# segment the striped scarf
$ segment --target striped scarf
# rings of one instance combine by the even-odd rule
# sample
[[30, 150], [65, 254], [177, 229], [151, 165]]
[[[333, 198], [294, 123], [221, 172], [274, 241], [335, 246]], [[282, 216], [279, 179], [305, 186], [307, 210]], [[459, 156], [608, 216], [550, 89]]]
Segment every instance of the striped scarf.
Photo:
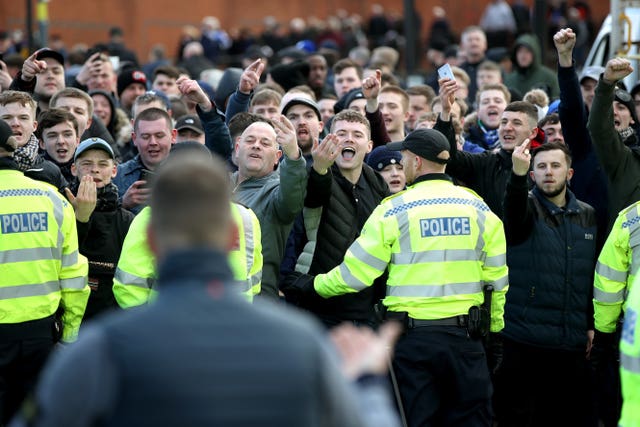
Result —
[[32, 167], [36, 160], [38, 156], [38, 149], [39, 147], [38, 140], [34, 134], [32, 134], [28, 142], [24, 146], [17, 148], [13, 155], [14, 159], [18, 165], [19, 169], [24, 172]]
[[491, 150], [497, 147], [499, 143], [498, 129], [486, 129], [483, 124], [479, 119], [478, 121], [478, 125], [481, 130], [483, 134], [484, 140], [484, 145], [487, 150]]

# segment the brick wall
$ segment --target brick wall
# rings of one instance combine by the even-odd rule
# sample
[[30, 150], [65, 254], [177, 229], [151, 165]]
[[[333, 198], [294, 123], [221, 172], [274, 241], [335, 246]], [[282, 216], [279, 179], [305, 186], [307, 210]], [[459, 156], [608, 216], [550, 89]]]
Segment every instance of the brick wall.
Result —
[[[50, 34], [60, 34], [68, 47], [81, 42], [89, 44], [106, 41], [109, 27], [116, 24], [124, 28], [126, 45], [135, 50], [141, 61], [145, 61], [149, 50], [156, 43], [164, 44], [169, 55], [173, 56], [176, 50], [182, 26], [189, 24], [198, 24], [203, 16], [210, 15], [218, 16], [224, 28], [247, 26], [257, 34], [263, 29], [261, 24], [263, 16], [272, 15], [281, 21], [287, 21], [295, 16], [324, 18], [341, 8], [351, 13], [358, 13], [366, 19], [369, 15], [372, 2], [363, 0], [334, 0], [312, 1], [274, 0], [209, 0], [205, 1], [185, 0], [92, 0], [88, 1], [66, 0], [49, 0]], [[478, 22], [485, 6], [491, 0], [469, 0], [429, 1], [415, 0], [416, 7], [422, 18], [422, 41], [431, 22], [431, 8], [436, 5], [444, 6], [455, 31], [459, 33], [464, 27]], [[25, 0], [0, 1], [0, 29], [25, 28]], [[596, 25], [606, 16], [609, 6], [609, 1], [590, 2]], [[402, 14], [402, 0], [375, 0], [385, 6], [386, 11]], [[534, 0], [526, 0], [529, 5]]]

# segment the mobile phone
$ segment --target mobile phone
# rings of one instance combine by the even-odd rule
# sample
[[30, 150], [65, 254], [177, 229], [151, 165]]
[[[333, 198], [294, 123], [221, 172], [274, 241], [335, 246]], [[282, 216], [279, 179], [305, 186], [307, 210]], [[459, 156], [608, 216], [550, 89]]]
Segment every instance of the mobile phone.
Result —
[[144, 169], [142, 171], [141, 169], [139, 180], [143, 180], [146, 181], [145, 187], [149, 187], [155, 176], [155, 173], [151, 171]]
[[448, 79], [455, 80], [455, 77], [452, 71], [451, 66], [447, 63], [437, 69], [438, 73], [439, 79], [450, 78]]

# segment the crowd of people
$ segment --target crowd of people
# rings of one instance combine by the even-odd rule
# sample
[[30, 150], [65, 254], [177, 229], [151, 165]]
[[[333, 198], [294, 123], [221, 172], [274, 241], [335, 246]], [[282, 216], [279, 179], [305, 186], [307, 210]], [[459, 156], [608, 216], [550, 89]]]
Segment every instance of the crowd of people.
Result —
[[[614, 57], [603, 67], [582, 67], [578, 50], [582, 34], [566, 25], [553, 33], [556, 67], [543, 65], [538, 38], [516, 24], [492, 28], [507, 2], [495, 0], [479, 25], [465, 28], [453, 55], [451, 41], [433, 37], [427, 52], [433, 68], [421, 84], [407, 84], [399, 70], [403, 50], [392, 35], [401, 32], [375, 7], [365, 33], [355, 21], [346, 34], [338, 16], [317, 33], [294, 21], [288, 35], [271, 22], [258, 42], [226, 33], [216, 17], [203, 18], [201, 31], [184, 35], [176, 62], [159, 56], [143, 65], [125, 45], [120, 28], [111, 29], [109, 42], [92, 47], [80, 61], [51, 45], [16, 61], [7, 47], [0, 69], [0, 349], [0, 425], [138, 425], [515, 426], [533, 425], [630, 426], [640, 423], [640, 319], [640, 285], [634, 285], [640, 261], [640, 82], [630, 89], [620, 82], [633, 71], [628, 59]], [[455, 79], [437, 77], [437, 66], [449, 63]], [[438, 28], [446, 30], [444, 10], [437, 9]]]

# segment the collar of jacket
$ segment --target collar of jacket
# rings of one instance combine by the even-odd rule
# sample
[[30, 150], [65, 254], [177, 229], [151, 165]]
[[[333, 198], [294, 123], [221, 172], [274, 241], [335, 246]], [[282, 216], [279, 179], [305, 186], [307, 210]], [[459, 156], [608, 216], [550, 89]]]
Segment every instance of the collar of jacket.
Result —
[[158, 266], [158, 275], [160, 286], [164, 287], [169, 286], [180, 286], [185, 282], [196, 282], [204, 284], [215, 282], [220, 282], [224, 283], [232, 281], [233, 277], [230, 268], [228, 264], [227, 255], [214, 249], [201, 247], [196, 248], [177, 250], [171, 252], [165, 256]]
[[553, 215], [557, 215], [563, 213], [574, 214], [579, 213], [580, 209], [577, 200], [575, 196], [567, 186], [566, 191], [566, 205], [563, 207], [559, 207], [554, 204], [547, 199], [540, 191], [535, 185], [531, 192], [549, 212]]
[[11, 157], [0, 157], [0, 170], [14, 170], [19, 171], [19, 168], [17, 162]]
[[416, 179], [411, 185], [414, 185], [421, 182], [436, 180], [443, 180], [451, 182], [453, 182], [450, 176], [444, 173], [428, 173], [430, 174], [425, 174], [418, 177]]

